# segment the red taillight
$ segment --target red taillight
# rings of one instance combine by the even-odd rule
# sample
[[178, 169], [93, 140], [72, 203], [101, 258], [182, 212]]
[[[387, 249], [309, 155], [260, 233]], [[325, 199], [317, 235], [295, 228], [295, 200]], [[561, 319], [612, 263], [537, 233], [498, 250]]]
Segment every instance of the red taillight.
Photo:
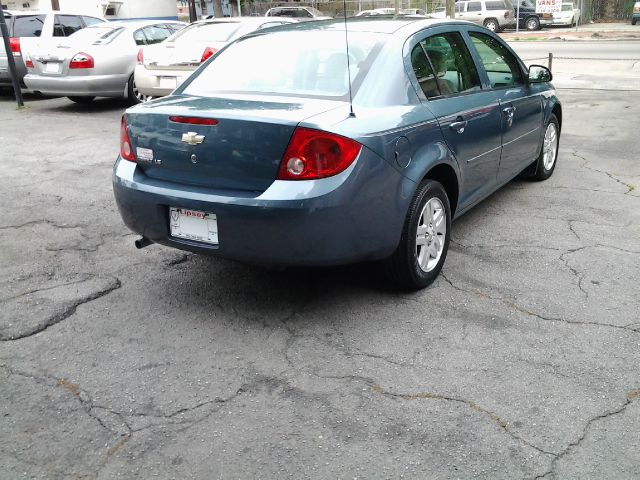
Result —
[[214, 126], [218, 124], [218, 120], [215, 119], [196, 117], [171, 116], [170, 115], [169, 120], [176, 123], [190, 124], [201, 125], [209, 125]]
[[209, 47], [206, 47], [204, 51], [201, 59], [201, 63], [203, 63], [217, 52], [217, 49]]
[[77, 69], [94, 68], [94, 58], [90, 55], [83, 52], [78, 52], [72, 59], [69, 65], [69, 69]]
[[135, 157], [133, 151], [129, 135], [128, 133], [126, 120], [124, 114], [121, 121], [120, 144], [121, 149], [120, 154], [123, 159], [130, 161], [135, 161]]
[[143, 50], [142, 48], [138, 51], [137, 58], [137, 64], [139, 65], [143, 65], [144, 61], [144, 57]]
[[283, 180], [301, 180], [318, 179], [333, 176], [345, 170], [355, 159], [361, 151], [361, 144], [353, 140], [331, 133], [305, 128], [296, 128], [280, 165], [278, 179]]
[[10, 47], [10, 49], [14, 56], [20, 56], [21, 54], [20, 39], [15, 37], [13, 37], [9, 39]]
[[27, 69], [34, 69], [34, 65], [33, 62], [30, 57], [27, 57], [25, 60], [25, 65]]

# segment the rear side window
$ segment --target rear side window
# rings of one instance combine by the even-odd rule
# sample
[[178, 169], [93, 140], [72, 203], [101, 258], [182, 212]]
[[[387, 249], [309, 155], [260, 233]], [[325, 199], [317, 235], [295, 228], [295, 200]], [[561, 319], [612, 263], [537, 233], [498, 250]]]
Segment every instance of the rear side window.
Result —
[[481, 85], [478, 74], [470, 54], [460, 34], [456, 33], [447, 33], [426, 38], [414, 47], [411, 57], [412, 66], [420, 87], [427, 98], [435, 98], [473, 91], [481, 89]]
[[458, 13], [462, 13], [464, 10], [464, 3], [462, 2], [457, 2], [456, 5], [456, 12]]
[[472, 12], [481, 11], [481, 3], [479, 2], [469, 2], [467, 6], [467, 12]]
[[84, 26], [79, 16], [65, 15], [55, 15], [54, 31], [53, 35], [56, 37], [63, 36], [69, 36], [76, 32], [76, 31], [81, 30]]
[[485, 5], [487, 10], [503, 10], [507, 9], [503, 1], [487, 1]]
[[476, 32], [470, 32], [471, 39], [479, 55], [490, 80], [491, 87], [495, 88], [504, 87], [521, 84], [523, 83], [523, 76], [517, 58], [513, 55], [500, 43], [494, 38], [482, 33]]
[[12, 37], [38, 37], [41, 35], [45, 19], [45, 15], [28, 15], [24, 16], [15, 16], [13, 24], [13, 30]]

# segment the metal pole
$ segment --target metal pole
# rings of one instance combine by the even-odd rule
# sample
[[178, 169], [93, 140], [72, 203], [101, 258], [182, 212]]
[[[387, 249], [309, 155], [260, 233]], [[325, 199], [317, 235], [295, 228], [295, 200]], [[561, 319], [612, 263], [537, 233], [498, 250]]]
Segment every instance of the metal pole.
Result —
[[238, 15], [239, 17], [242, 16], [241, 5], [240, 0], [237, 0]]
[[[394, 0], [394, 4], [395, 14], [397, 16], [399, 12], [399, 0]], [[346, 11], [345, 14], [346, 16]]]
[[548, 67], [549, 71], [552, 71], [553, 53], [551, 52], [549, 52], [548, 57]]
[[14, 91], [18, 108], [24, 108], [24, 103], [18, 79], [14, 57], [10, 47], [8, 30], [5, 19], [2, 4], [0, 0], [0, 34], [1, 34], [7, 56], [7, 61]]
[[[579, 16], [578, 18], [574, 18], [576, 25], [575, 26], [575, 31], [578, 32], [578, 26], [579, 20], [582, 14], [582, 10], [583, 4], [582, 0], [579, 0], [578, 5], [579, 12]], [[575, 17], [575, 11], [574, 13], [574, 17]]]
[[519, 29], [520, 13], [520, 0], [518, 0], [516, 18], [516, 33], [519, 33]]

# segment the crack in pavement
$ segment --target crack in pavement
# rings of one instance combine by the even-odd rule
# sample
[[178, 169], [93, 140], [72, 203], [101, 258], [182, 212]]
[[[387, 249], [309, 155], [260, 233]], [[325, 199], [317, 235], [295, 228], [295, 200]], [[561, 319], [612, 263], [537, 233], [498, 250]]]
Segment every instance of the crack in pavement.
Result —
[[30, 337], [46, 330], [50, 327], [59, 323], [74, 315], [78, 307], [82, 305], [103, 297], [122, 287], [121, 281], [117, 278], [113, 277], [109, 285], [104, 288], [80, 298], [74, 301], [67, 307], [63, 311], [51, 316], [46, 320], [37, 326], [15, 336], [6, 337], [0, 334], [0, 342], [5, 342], [18, 340]]
[[50, 220], [46, 219], [42, 219], [40, 220], [35, 220], [27, 222], [22, 224], [14, 225], [8, 225], [0, 226], [0, 230], [13, 229], [18, 229], [33, 225], [44, 223], [49, 225], [55, 228], [66, 229], [83, 228], [86, 226], [82, 224], [72, 225], [62, 224], [58, 224]]
[[587, 164], [591, 162], [584, 157], [580, 155], [578, 155], [576, 151], [572, 151], [571, 155], [584, 161], [584, 163], [579, 167], [588, 169], [588, 170], [604, 174], [608, 176], [611, 179], [627, 188], [627, 191], [623, 194], [629, 194], [635, 190], [635, 185], [626, 183], [618, 178], [612, 173], [587, 166]]
[[625, 402], [619, 407], [615, 409], [596, 416], [587, 421], [581, 435], [575, 440], [569, 443], [565, 449], [555, 455], [553, 459], [549, 470], [543, 474], [535, 477], [534, 480], [540, 480], [547, 477], [555, 476], [555, 471], [558, 461], [568, 454], [582, 443], [587, 436], [590, 428], [595, 422], [623, 413], [632, 402], [640, 397], [640, 390], [632, 390], [626, 394]]
[[618, 325], [606, 323], [570, 320], [559, 317], [547, 317], [532, 311], [508, 299], [501, 297], [492, 296], [476, 289], [466, 289], [455, 284], [441, 271], [440, 275], [454, 289], [462, 292], [472, 294], [480, 298], [500, 302], [509, 307], [520, 312], [537, 318], [544, 321], [553, 322], [561, 322], [572, 325], [585, 325], [605, 327], [620, 329], [636, 333], [640, 333], [640, 329], [634, 327], [635, 323], [626, 325]]
[[397, 393], [383, 389], [379, 384], [375, 384], [371, 387], [373, 392], [393, 398], [407, 400], [417, 400], [424, 399], [439, 400], [463, 404], [475, 411], [483, 414], [489, 418], [495, 424], [507, 434], [519, 442], [545, 455], [556, 456], [554, 452], [547, 451], [527, 440], [510, 429], [508, 422], [495, 413], [479, 405], [475, 402], [467, 399], [428, 392], [408, 393]]
[[85, 282], [94, 278], [96, 278], [96, 275], [90, 274], [84, 274], [81, 279], [46, 287], [33, 289], [8, 297], [0, 298], [0, 302], [5, 302], [36, 293], [52, 290], [58, 288], [77, 284]]

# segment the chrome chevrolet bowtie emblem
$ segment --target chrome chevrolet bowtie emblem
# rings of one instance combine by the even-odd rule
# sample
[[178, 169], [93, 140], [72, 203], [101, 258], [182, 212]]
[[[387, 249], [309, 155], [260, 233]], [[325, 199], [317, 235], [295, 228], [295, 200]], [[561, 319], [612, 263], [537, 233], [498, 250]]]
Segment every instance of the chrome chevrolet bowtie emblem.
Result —
[[187, 132], [182, 135], [182, 142], [186, 143], [190, 145], [195, 145], [202, 144], [204, 141], [205, 137], [204, 135], [200, 135], [195, 132]]

